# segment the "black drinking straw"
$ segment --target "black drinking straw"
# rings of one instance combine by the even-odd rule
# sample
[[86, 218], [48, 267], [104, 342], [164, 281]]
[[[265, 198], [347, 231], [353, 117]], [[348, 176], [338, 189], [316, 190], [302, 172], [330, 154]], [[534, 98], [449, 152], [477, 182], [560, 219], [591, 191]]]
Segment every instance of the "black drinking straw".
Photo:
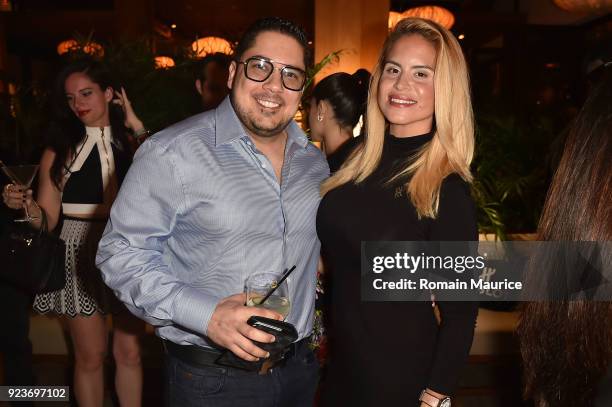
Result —
[[295, 264], [292, 268], [285, 272], [281, 278], [277, 283], [276, 286], [272, 287], [269, 291], [260, 302], [259, 304], [262, 305], [273, 293], [284, 281], [296, 268]]

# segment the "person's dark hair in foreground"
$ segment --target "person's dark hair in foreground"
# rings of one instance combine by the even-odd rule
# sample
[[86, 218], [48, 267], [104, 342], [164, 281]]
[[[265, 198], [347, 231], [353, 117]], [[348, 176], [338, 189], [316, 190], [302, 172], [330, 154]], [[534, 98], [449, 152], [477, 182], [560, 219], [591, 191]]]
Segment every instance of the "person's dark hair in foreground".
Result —
[[[525, 375], [525, 396], [534, 399], [537, 406], [565, 407], [582, 406], [609, 406], [612, 399], [612, 377], [610, 373], [612, 354], [612, 303], [591, 301], [565, 301], [555, 302], [532, 302], [524, 305], [519, 330], [520, 343]], [[612, 193], [612, 69], [607, 69], [599, 85], [595, 87], [578, 116], [569, 134], [561, 160], [549, 190], [540, 222], [537, 241], [608, 241], [612, 239], [612, 207], [610, 199]], [[605, 397], [611, 397], [605, 402], [601, 399]]]

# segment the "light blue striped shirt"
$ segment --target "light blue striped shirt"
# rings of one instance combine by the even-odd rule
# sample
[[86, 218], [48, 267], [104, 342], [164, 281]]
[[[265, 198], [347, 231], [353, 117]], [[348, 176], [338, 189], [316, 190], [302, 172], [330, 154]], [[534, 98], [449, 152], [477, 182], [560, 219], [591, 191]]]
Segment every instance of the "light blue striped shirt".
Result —
[[311, 334], [314, 309], [316, 270], [320, 247], [316, 232], [316, 213], [319, 202], [319, 185], [330, 173], [321, 152], [309, 142], [295, 122], [290, 122], [282, 174], [282, 184], [278, 183], [270, 161], [257, 150], [236, 115], [227, 97], [217, 109], [191, 117], [156, 134], [140, 146], [111, 210], [110, 219], [100, 242], [96, 260], [106, 282], [133, 313], [155, 326], [159, 336], [177, 343], [210, 346], [205, 335], [210, 318], [219, 300], [230, 295], [243, 292], [245, 279], [252, 273], [260, 271], [281, 271], [296, 264], [296, 269], [288, 279], [289, 293], [292, 305], [287, 321], [295, 325], [301, 339]]

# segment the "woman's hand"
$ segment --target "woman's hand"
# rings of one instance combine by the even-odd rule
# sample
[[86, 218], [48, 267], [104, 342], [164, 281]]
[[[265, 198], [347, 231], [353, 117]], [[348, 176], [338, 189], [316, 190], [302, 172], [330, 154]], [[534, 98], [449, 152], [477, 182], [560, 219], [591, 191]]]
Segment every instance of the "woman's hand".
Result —
[[11, 209], [20, 209], [26, 207], [30, 216], [31, 216], [36, 220], [30, 221], [34, 226], [39, 227], [40, 223], [39, 219], [41, 213], [41, 209], [33, 198], [33, 193], [31, 189], [24, 190], [26, 189], [23, 185], [7, 184], [3, 189], [2, 195], [4, 204]]
[[6, 206], [12, 209], [19, 209], [23, 208], [26, 203], [26, 199], [28, 198], [28, 193], [29, 191], [30, 201], [32, 192], [30, 189], [26, 191], [23, 185], [8, 184], [4, 186], [2, 194], [3, 201]]
[[124, 88], [122, 86], [120, 92], [115, 90], [116, 99], [113, 100], [113, 102], [121, 107], [124, 113], [125, 117], [124, 125], [128, 128], [131, 129], [134, 134], [139, 134], [144, 128], [142, 121], [138, 118], [134, 111], [130, 101], [128, 98]]

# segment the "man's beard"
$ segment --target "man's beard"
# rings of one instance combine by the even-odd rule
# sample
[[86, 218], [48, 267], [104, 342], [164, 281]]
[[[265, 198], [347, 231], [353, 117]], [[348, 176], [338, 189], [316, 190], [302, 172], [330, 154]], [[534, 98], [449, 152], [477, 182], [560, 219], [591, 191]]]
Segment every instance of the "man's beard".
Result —
[[254, 135], [261, 137], [272, 137], [277, 135], [283, 131], [288, 126], [293, 117], [289, 117], [285, 120], [281, 120], [275, 125], [271, 127], [265, 127], [260, 123], [258, 123], [246, 109], [238, 103], [234, 95], [234, 92], [230, 92], [230, 99], [236, 114], [241, 122], [246, 128], [250, 132]]

